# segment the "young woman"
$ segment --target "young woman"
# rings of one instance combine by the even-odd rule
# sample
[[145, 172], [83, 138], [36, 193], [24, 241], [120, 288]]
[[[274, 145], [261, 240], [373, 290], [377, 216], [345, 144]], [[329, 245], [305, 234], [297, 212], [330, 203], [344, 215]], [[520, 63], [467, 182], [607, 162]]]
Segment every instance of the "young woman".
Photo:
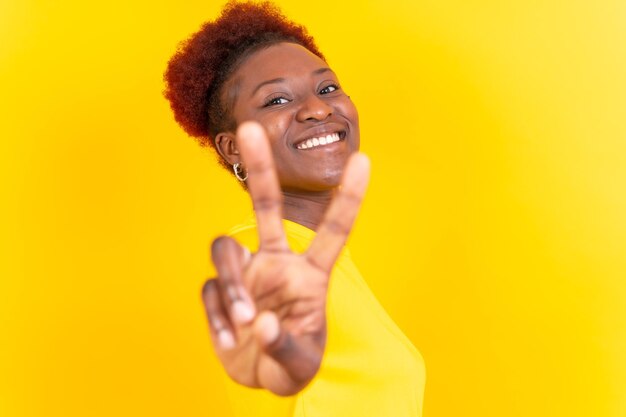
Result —
[[221, 163], [233, 172], [249, 191], [257, 219], [235, 228], [230, 236], [217, 238], [212, 244], [212, 257], [218, 276], [205, 284], [203, 295], [214, 348], [231, 380], [229, 384], [236, 416], [421, 416], [425, 368], [420, 355], [374, 299], [344, 246], [367, 185], [369, 166], [367, 158], [358, 152], [360, 139], [357, 110], [342, 88], [338, 79], [303, 27], [291, 23], [270, 3], [229, 3], [217, 20], [207, 23], [184, 43], [169, 63], [165, 76], [166, 92], [176, 119], [189, 134], [217, 151]]

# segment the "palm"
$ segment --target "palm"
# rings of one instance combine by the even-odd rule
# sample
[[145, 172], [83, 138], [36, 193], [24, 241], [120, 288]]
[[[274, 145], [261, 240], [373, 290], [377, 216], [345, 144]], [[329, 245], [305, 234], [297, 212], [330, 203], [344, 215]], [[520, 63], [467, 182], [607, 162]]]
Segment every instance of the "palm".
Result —
[[246, 250], [229, 237], [217, 238], [212, 247], [212, 254], [219, 278], [208, 281], [203, 294], [215, 349], [227, 372], [234, 380], [246, 386], [266, 388], [279, 395], [288, 395], [300, 391], [317, 373], [324, 350], [326, 338], [326, 298], [330, 272], [351, 228], [366, 187], [368, 176], [368, 160], [361, 155], [352, 158], [346, 170], [341, 188], [321, 223], [316, 237], [307, 251], [301, 255], [290, 252], [282, 226], [282, 199], [269, 148], [263, 132], [257, 125], [248, 124], [240, 129], [240, 149], [249, 172], [248, 186], [254, 205], [258, 223], [259, 251], [251, 257], [246, 256]]

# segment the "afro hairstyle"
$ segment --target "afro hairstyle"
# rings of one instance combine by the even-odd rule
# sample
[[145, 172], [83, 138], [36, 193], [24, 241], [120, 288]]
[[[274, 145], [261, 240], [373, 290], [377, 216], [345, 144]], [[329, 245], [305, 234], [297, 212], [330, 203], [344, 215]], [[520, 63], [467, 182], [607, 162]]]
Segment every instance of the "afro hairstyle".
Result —
[[215, 148], [214, 139], [219, 132], [236, 129], [228, 108], [223, 104], [221, 88], [228, 78], [246, 58], [259, 49], [281, 42], [290, 42], [302, 45], [314, 54], [325, 60], [323, 56], [304, 27], [288, 20], [275, 5], [269, 2], [256, 3], [231, 1], [226, 5], [217, 19], [203, 24], [199, 31], [181, 43], [169, 62], [164, 75], [165, 87], [164, 96], [169, 100], [175, 119], [189, 135], [196, 138], [201, 145]]

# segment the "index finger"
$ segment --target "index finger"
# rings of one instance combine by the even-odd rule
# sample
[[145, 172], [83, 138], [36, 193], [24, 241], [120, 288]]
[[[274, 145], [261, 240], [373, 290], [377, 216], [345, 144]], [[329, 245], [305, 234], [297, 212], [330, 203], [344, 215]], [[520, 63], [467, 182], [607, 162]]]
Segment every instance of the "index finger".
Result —
[[369, 180], [370, 165], [369, 160], [364, 154], [357, 153], [352, 155], [344, 171], [340, 186], [318, 229], [318, 233], [307, 251], [305, 256], [310, 262], [326, 272], [330, 272], [348, 237], [364, 196]]
[[283, 251], [289, 249], [285, 235], [282, 222], [282, 197], [273, 159], [267, 137], [261, 125], [255, 122], [243, 122], [237, 130], [237, 143], [248, 172], [247, 186], [252, 200], [258, 224], [259, 242], [259, 249]]

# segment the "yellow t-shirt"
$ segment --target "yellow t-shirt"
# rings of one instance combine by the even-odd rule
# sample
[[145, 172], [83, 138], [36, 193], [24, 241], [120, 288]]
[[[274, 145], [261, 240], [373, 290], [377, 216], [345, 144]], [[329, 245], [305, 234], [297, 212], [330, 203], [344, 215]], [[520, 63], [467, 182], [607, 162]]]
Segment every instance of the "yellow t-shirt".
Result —
[[[319, 372], [304, 390], [292, 397], [279, 397], [265, 390], [247, 388], [227, 379], [227, 389], [236, 417], [415, 417], [421, 416], [425, 378], [424, 362], [420, 354], [390, 318], [372, 294], [351, 259], [348, 249], [344, 249], [335, 266], [330, 280], [327, 304], [327, 345]], [[296, 223], [284, 221], [285, 230], [291, 249], [300, 253], [306, 251], [316, 232]], [[256, 224], [252, 221], [232, 229], [230, 235], [253, 252], [258, 248]]]

